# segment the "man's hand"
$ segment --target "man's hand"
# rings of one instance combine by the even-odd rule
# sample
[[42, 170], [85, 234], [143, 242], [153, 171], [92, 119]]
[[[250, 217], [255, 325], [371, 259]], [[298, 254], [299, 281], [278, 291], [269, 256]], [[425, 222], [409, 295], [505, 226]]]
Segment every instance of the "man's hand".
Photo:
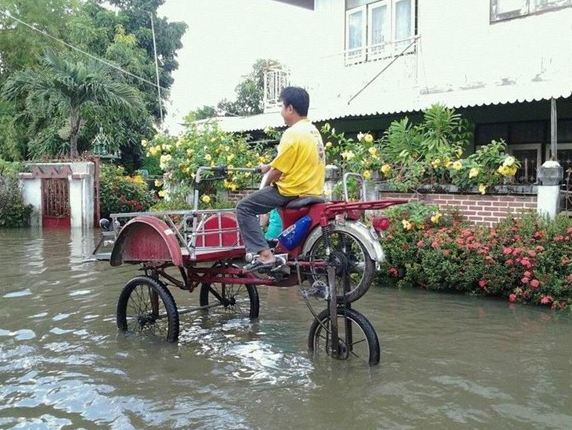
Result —
[[258, 168], [262, 174], [264, 174], [268, 172], [270, 170], [271, 166], [268, 164], [262, 164], [258, 166]]

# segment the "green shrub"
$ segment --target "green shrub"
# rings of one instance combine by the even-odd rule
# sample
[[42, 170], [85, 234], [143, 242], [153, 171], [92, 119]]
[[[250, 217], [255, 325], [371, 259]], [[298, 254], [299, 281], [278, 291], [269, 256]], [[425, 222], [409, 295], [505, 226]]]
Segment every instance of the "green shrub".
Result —
[[31, 205], [25, 205], [22, 196], [17, 174], [21, 169], [20, 163], [10, 163], [0, 159], [0, 227], [20, 227], [29, 225], [31, 215], [33, 208]]
[[101, 170], [100, 181], [100, 208], [102, 217], [107, 217], [112, 213], [137, 212], [148, 210], [153, 204], [155, 200], [152, 192], [150, 192], [146, 183], [140, 175], [132, 176], [124, 176], [124, 168], [111, 165], [103, 165]]
[[380, 281], [385, 284], [401, 286], [416, 286], [433, 290], [443, 290], [507, 298], [511, 302], [517, 302], [549, 305], [554, 308], [563, 308], [572, 304], [572, 220], [560, 216], [553, 222], [533, 214], [527, 215], [520, 219], [508, 219], [491, 228], [463, 223], [457, 216], [436, 217], [433, 207], [422, 209], [419, 203], [392, 208], [386, 212], [393, 221], [383, 243], [388, 258], [380, 274]]

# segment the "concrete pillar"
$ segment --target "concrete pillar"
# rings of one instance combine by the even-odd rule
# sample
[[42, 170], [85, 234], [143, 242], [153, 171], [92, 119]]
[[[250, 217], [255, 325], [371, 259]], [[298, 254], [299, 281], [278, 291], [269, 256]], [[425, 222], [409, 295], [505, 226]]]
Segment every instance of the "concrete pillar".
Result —
[[563, 169], [558, 162], [549, 160], [544, 163], [538, 170], [538, 178], [541, 184], [538, 186], [537, 203], [537, 212], [542, 215], [548, 216], [549, 219], [554, 219], [560, 210], [559, 206], [560, 196], [560, 185], [563, 175]]

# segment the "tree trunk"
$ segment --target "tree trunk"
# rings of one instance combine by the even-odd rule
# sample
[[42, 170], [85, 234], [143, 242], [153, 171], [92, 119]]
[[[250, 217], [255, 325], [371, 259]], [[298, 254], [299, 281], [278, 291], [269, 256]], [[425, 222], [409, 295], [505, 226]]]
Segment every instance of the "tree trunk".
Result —
[[80, 116], [79, 109], [72, 109], [70, 116], [70, 157], [73, 159], [78, 158], [79, 154], [77, 144], [79, 136], [81, 119]]

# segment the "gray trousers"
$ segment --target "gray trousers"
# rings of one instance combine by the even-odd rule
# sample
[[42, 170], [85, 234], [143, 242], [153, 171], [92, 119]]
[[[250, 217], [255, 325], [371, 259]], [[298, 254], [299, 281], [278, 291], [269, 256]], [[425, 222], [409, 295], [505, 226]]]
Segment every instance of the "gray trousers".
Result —
[[247, 252], [258, 253], [261, 251], [269, 248], [268, 244], [263, 234], [257, 215], [265, 214], [276, 208], [286, 205], [288, 202], [297, 198], [296, 196], [288, 197], [282, 196], [274, 186], [268, 186], [247, 196], [237, 203], [236, 210], [237, 221], [245, 246]]

